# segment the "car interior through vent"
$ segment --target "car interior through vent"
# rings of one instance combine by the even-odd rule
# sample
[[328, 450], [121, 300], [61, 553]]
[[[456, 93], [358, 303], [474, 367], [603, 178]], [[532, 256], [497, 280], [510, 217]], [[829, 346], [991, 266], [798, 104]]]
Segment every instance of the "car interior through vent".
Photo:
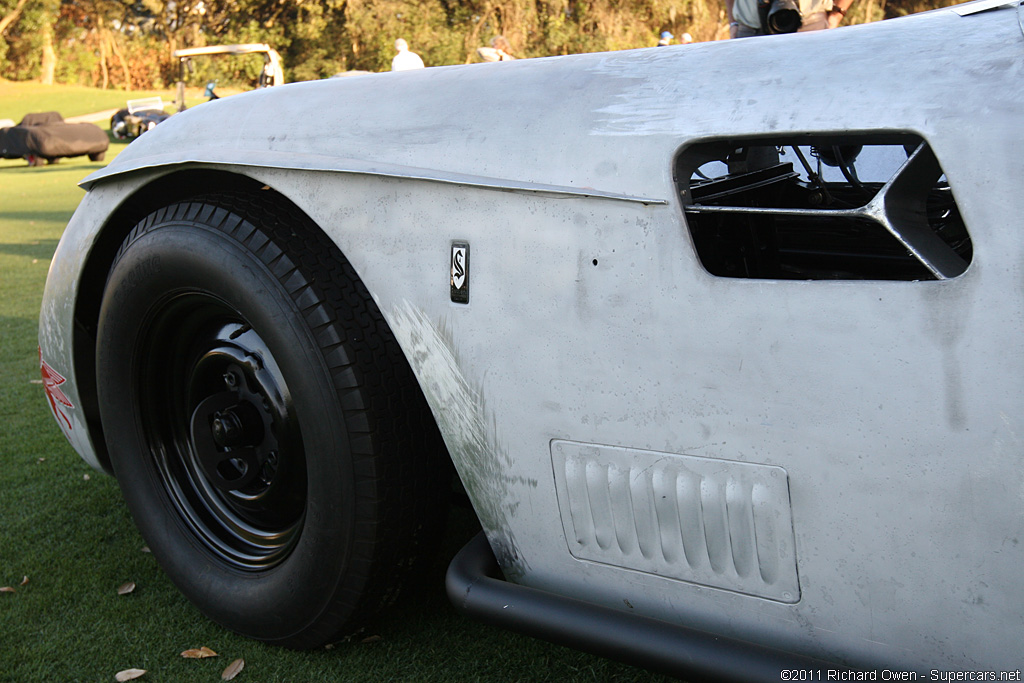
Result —
[[711, 275], [733, 278], [801, 280], [941, 280], [959, 276], [967, 270], [973, 255], [971, 240], [943, 170], [928, 144], [917, 135], [906, 133], [874, 133], [715, 140], [687, 147], [676, 159], [675, 175], [686, 219], [700, 263]]

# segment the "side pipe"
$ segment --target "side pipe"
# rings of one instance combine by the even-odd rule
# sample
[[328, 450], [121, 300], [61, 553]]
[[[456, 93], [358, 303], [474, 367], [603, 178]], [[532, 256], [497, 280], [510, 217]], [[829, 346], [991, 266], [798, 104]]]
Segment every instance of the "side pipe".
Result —
[[719, 637], [700, 631], [511, 583], [504, 580], [485, 535], [482, 531], [458, 553], [447, 570], [446, 589], [451, 602], [468, 616], [485, 623], [680, 678], [778, 682], [784, 669], [814, 669], [823, 672], [844, 668], [818, 660], [732, 639]]

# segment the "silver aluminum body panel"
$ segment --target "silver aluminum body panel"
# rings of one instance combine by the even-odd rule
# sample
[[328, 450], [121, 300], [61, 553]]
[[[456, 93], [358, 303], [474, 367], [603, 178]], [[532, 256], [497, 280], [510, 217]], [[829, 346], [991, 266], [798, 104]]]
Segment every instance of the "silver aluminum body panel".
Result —
[[[1022, 519], [1024, 410], [1024, 327], [1022, 158], [1024, 41], [1014, 7], [962, 16], [946, 11], [835, 31], [705, 45], [425, 70], [288, 86], [221, 100], [174, 117], [138, 140], [95, 177], [55, 256], [45, 295], [40, 337], [43, 358], [66, 378], [71, 403], [79, 401], [71, 356], [73, 302], [82, 264], [107, 214], [136, 189], [170, 171], [209, 167], [250, 175], [291, 199], [339, 245], [373, 294], [417, 374], [504, 573], [514, 581], [733, 637], [849, 662], [913, 669], [1019, 669], [1024, 620]], [[694, 253], [672, 175], [674, 155], [691, 143], [726, 137], [836, 131], [909, 131], [925, 138], [945, 171], [974, 242], [974, 260], [964, 275], [936, 282], [771, 281], [715, 278], [704, 272]], [[727, 468], [786, 473], [799, 598], [795, 603], [733, 585], [658, 575], [647, 565], [619, 566], [574, 556], [562, 521], [571, 496], [557, 494], [552, 443], [589, 444], [597, 454], [631, 452], [720, 462]], [[453, 239], [472, 245], [471, 300], [466, 306], [449, 301], [448, 253]], [[72, 443], [88, 462], [98, 463], [79, 417], [72, 417]]]

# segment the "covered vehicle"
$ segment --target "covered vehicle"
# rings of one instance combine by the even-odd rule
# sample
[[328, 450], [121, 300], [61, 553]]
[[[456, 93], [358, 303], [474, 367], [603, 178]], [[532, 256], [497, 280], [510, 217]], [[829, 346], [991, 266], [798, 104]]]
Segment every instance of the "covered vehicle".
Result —
[[846, 666], [880, 676], [1020, 670], [1024, 619], [1022, 517], [1024, 408], [1022, 175], [1024, 90], [1006, 86], [1019, 76], [1024, 41], [1018, 4], [981, 3], [832, 31], [633, 51], [439, 68], [297, 84], [228, 98], [173, 116], [83, 182], [87, 192], [54, 255], [40, 316], [40, 354], [50, 407], [71, 444], [92, 466], [115, 474], [142, 534], [168, 575], [205, 614], [231, 629], [271, 643], [312, 648], [346, 633], [395, 598], [403, 576], [434, 546], [453, 465], [484, 530], [450, 567], [448, 592], [459, 609], [494, 623], [675, 674], [757, 680], [822, 680]]
[[58, 111], [27, 114], [16, 126], [0, 128], [0, 157], [9, 159], [24, 158], [32, 165], [51, 163], [62, 157], [88, 156], [91, 161], [102, 160], [109, 145], [107, 134], [99, 127], [91, 123], [66, 123]]

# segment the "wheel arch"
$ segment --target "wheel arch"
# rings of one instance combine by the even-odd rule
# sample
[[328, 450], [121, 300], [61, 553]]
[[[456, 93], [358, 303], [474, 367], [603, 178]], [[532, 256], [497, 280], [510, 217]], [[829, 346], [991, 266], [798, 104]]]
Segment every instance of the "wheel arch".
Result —
[[144, 217], [160, 207], [194, 196], [222, 191], [258, 192], [265, 185], [241, 174], [205, 169], [192, 169], [168, 173], [138, 187], [124, 199], [99, 230], [96, 239], [83, 264], [74, 307], [73, 353], [76, 382], [82, 409], [98, 462], [107, 473], [113, 473], [99, 413], [95, 356], [99, 311], [107, 278], [121, 244], [132, 228]]
[[[89, 398], [96, 402], [92, 436], [107, 446], [106, 466], [114, 472], [136, 523], [160, 564], [187, 597], [215, 622], [260, 640], [300, 648], [315, 647], [369, 621], [396, 599], [400, 585], [428, 560], [443, 531], [451, 477], [441, 435], [403, 350], [353, 265], [316, 221], [281, 194], [245, 177], [199, 174], [153, 185], [144, 180], [123, 196], [120, 210], [104, 218], [87, 263], [89, 295], [76, 299], [81, 361], [91, 364]], [[87, 308], [89, 299], [103, 298], [98, 310]]]
[[[110, 215], [100, 230], [83, 266], [74, 308], [73, 350], [75, 374], [82, 409], [98, 462], [106, 472], [113, 473], [100, 418], [97, 384], [96, 347], [100, 307], [108, 275], [122, 243], [134, 226], [147, 215], [162, 207], [203, 195], [226, 193], [253, 195], [288, 205], [290, 210], [307, 219], [300, 222], [314, 227], [318, 223], [283, 193], [243, 173], [199, 167], [174, 171], [154, 178], [134, 189]], [[443, 466], [451, 467], [451, 456], [445, 452]]]

